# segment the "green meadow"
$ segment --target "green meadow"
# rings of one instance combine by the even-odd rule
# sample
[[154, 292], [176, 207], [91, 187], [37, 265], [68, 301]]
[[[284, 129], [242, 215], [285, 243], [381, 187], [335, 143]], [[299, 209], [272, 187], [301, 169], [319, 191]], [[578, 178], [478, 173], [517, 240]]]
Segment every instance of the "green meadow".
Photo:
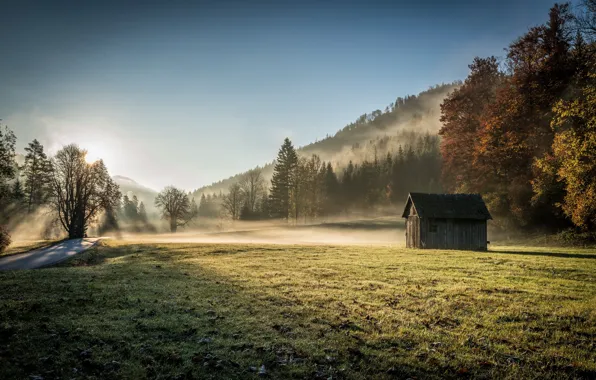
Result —
[[446, 378], [573, 379], [596, 378], [596, 250], [562, 248], [494, 247], [488, 252], [413, 250], [390, 246], [331, 246], [224, 244], [149, 244], [110, 240], [54, 268], [0, 273], [0, 378], [42, 379], [67, 378], [123, 379], [268, 378], [351, 379], [380, 378], [442, 379]]

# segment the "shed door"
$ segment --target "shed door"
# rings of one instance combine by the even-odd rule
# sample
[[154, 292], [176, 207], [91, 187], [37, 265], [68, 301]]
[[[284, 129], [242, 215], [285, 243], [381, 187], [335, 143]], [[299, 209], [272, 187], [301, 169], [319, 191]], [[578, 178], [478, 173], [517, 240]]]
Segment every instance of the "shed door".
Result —
[[419, 217], [415, 216], [409, 216], [407, 220], [406, 227], [406, 246], [409, 248], [419, 248], [420, 234], [419, 227], [420, 229]]

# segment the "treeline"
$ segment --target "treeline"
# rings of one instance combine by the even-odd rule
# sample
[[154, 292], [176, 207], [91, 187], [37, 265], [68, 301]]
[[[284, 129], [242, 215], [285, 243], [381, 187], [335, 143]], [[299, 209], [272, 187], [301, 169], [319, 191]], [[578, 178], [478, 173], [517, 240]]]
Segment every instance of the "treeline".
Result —
[[[69, 239], [86, 237], [90, 229], [99, 234], [124, 231], [129, 232], [157, 232], [156, 221], [149, 216], [144, 203], [133, 193], [130, 197], [121, 193], [118, 185], [110, 176], [102, 160], [87, 162], [87, 151], [73, 144], [65, 146], [52, 157], [48, 157], [39, 141], [33, 140], [25, 149], [24, 161], [20, 166], [16, 161], [16, 135], [6, 125], [0, 131], [0, 252], [11, 243], [10, 230], [21, 224], [27, 225], [32, 236], [38, 234], [45, 238], [67, 235]], [[161, 218], [167, 221], [171, 232], [176, 232], [178, 227], [185, 226], [194, 221], [198, 214], [198, 206], [190, 194], [170, 186], [163, 189], [156, 197], [154, 201]]]
[[390, 137], [378, 138], [371, 146], [371, 157], [357, 163], [350, 161], [345, 165], [323, 161], [316, 155], [305, 157], [299, 155], [289, 139], [285, 140], [277, 156], [271, 181], [264, 181], [261, 169], [253, 169], [242, 176], [238, 182], [231, 184], [226, 194], [202, 194], [198, 210], [199, 217], [227, 217], [233, 220], [251, 220], [284, 219], [300, 223], [310, 222], [355, 211], [372, 214], [379, 208], [402, 204], [410, 191], [440, 192], [441, 159], [439, 149], [439, 139], [436, 135], [408, 132], [399, 136], [401, 141], [407, 141], [404, 145], [396, 145], [394, 150], [388, 150]]
[[500, 61], [494, 57], [476, 58], [470, 66], [470, 73], [463, 85], [452, 93], [442, 104], [441, 152], [443, 159], [443, 183], [449, 191], [482, 193], [498, 223], [529, 227], [545, 225], [557, 230], [572, 224], [578, 228], [593, 231], [596, 227], [596, 63], [596, 0], [587, 0], [577, 14], [572, 14], [569, 4], [555, 5], [550, 11], [548, 20], [545, 24], [534, 27], [509, 45], [505, 59]]
[[98, 231], [100, 235], [111, 232], [121, 231], [134, 232], [145, 232], [149, 233], [156, 232], [157, 228], [150, 221], [147, 213], [145, 204], [136, 197], [133, 193], [131, 197], [125, 194], [122, 197], [121, 201], [117, 203], [110, 209], [102, 215], [98, 225]]
[[58, 229], [60, 234], [65, 234], [70, 238], [81, 238], [86, 236], [88, 228], [102, 213], [113, 213], [120, 201], [121, 196], [118, 186], [111, 178], [102, 160], [87, 162], [86, 158], [87, 152], [74, 144], [65, 146], [49, 159], [43, 147], [37, 140], [33, 140], [25, 149], [26, 154], [22, 165], [17, 164], [15, 151], [16, 135], [5, 126], [0, 131], [0, 227], [0, 251], [10, 244], [9, 228], [25, 221], [31, 226], [45, 223], [49, 229]]

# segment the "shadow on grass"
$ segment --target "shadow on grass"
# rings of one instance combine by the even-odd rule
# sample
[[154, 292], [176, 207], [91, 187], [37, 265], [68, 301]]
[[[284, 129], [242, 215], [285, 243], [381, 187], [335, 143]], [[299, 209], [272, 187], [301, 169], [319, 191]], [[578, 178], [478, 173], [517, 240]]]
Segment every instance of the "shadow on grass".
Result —
[[[391, 335], [369, 314], [350, 309], [334, 310], [330, 305], [315, 308], [309, 299], [293, 292], [286, 292], [265, 280], [252, 281], [231, 270], [224, 275], [195, 261], [197, 255], [212, 257], [227, 247], [130, 245], [115, 247], [96, 247], [62, 264], [60, 269], [26, 272], [0, 277], [0, 361], [0, 378], [59, 378], [70, 377], [115, 379], [120, 378], [307, 378], [312, 379], [417, 378], [504, 377], [512, 359], [506, 356], [472, 367], [462, 367], [459, 361], [439, 361], [436, 355], [453, 354], [453, 347], [433, 342], [432, 348], [414, 335], [401, 339]], [[487, 358], [496, 354], [487, 346]], [[415, 326], [429, 333], [431, 327]]]
[[375, 339], [365, 340], [361, 337], [367, 332], [366, 322], [308, 312], [304, 300], [282, 294], [262, 292], [242, 279], [223, 276], [194, 262], [185, 248], [134, 245], [123, 247], [96, 247], [50, 270], [19, 273], [17, 277], [0, 276], [0, 335], [0, 378], [57, 378], [77, 376], [103, 378], [307, 378], [314, 379], [343, 378], [445, 378], [456, 369], [444, 368], [435, 374], [421, 363], [408, 363], [393, 356], [379, 355], [379, 350], [410, 348], [413, 342], [380, 342]]
[[14, 247], [9, 246], [7, 250], [0, 254], [0, 258], [8, 257], [21, 254], [30, 252], [51, 247], [60, 244], [68, 239], [59, 239], [57, 240], [50, 240], [31, 245], [25, 245]]
[[596, 254], [563, 253], [564, 252], [547, 252], [533, 251], [511, 250], [495, 250], [489, 249], [488, 253], [508, 254], [515, 255], [543, 256], [548, 257], [566, 258], [581, 259], [596, 259]]

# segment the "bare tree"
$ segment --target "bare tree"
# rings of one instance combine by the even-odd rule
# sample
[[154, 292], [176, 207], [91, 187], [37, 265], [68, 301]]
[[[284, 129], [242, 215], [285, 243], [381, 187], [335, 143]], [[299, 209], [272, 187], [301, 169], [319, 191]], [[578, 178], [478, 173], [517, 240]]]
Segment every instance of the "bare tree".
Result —
[[85, 236], [88, 226], [100, 212], [110, 210], [118, 204], [121, 196], [118, 185], [112, 180], [102, 160], [89, 164], [85, 159], [87, 152], [76, 145], [72, 144], [61, 149], [51, 161], [51, 203], [57, 213], [60, 222], [70, 238], [81, 238]]
[[254, 213], [258, 203], [264, 195], [265, 191], [265, 182], [260, 168], [255, 168], [244, 174], [239, 183], [245, 205], [250, 213]]
[[222, 205], [227, 214], [233, 219], [231, 220], [236, 220], [239, 218], [241, 209], [243, 204], [243, 196], [241, 188], [237, 182], [229, 186], [228, 194], [224, 195]]
[[186, 193], [182, 190], [178, 189], [173, 186], [168, 186], [161, 191], [157, 196], [155, 200], [155, 205], [162, 211], [162, 218], [169, 220], [171, 233], [175, 233], [178, 227], [185, 226], [197, 216], [198, 211], [198, 207], [191, 207], [192, 205]]

